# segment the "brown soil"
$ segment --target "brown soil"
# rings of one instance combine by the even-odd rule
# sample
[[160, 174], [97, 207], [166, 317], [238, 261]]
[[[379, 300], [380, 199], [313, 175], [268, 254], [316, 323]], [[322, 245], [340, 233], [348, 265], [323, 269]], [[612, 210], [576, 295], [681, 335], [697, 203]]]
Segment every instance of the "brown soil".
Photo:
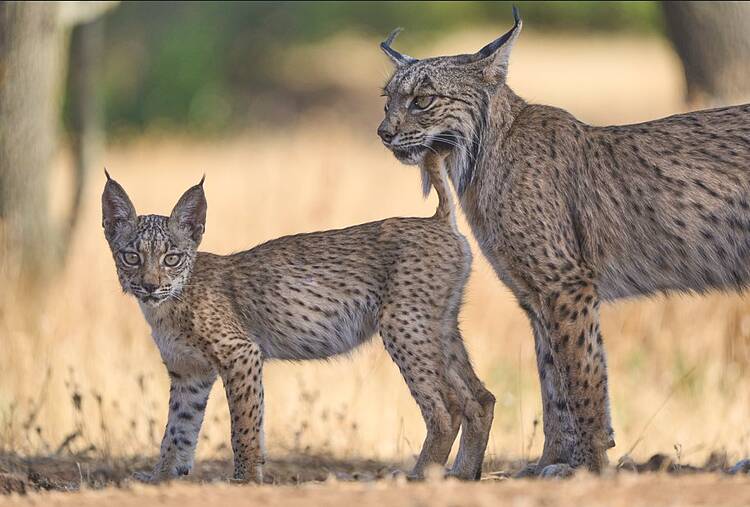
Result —
[[[605, 505], [634, 507], [663, 505], [688, 506], [750, 506], [750, 480], [746, 477], [720, 477], [715, 475], [673, 476], [666, 474], [626, 475], [600, 478], [581, 476], [565, 481], [506, 480], [488, 479], [478, 483], [462, 483], [443, 481], [415, 484], [393, 481], [380, 481], [369, 483], [347, 483], [330, 481], [325, 483], [308, 483], [298, 486], [232, 486], [225, 483], [201, 485], [185, 483], [156, 487], [135, 485], [122, 489], [88, 490], [72, 493], [34, 493], [21, 497], [9, 497], [13, 505], [77, 506], [138, 507], [149, 505], [192, 507], [243, 505], [277, 505], [306, 507], [318, 505], [345, 506], [466, 506], [594, 506]], [[0, 505], [8, 502], [0, 497]]]
[[621, 459], [621, 468], [598, 478], [582, 472], [568, 480], [509, 479], [523, 465], [519, 462], [490, 463], [494, 470], [501, 468], [503, 472], [487, 472], [480, 483], [462, 483], [433, 479], [420, 483], [407, 483], [403, 477], [393, 473], [400, 468], [397, 464], [365, 460], [340, 460], [319, 456], [270, 459], [266, 467], [266, 483], [263, 487], [231, 485], [225, 479], [231, 475], [231, 462], [224, 460], [198, 462], [192, 475], [186, 479], [159, 486], [142, 485], [131, 480], [133, 471], [147, 469], [150, 461], [142, 457], [115, 460], [95, 459], [71, 456], [23, 458], [13, 455], [0, 456], [0, 492], [12, 495], [0, 498], [0, 505], [10, 500], [14, 505], [106, 505], [110, 507], [141, 506], [153, 504], [181, 507], [245, 504], [298, 506], [323, 505], [341, 506], [360, 505], [470, 506], [623, 505], [634, 506], [671, 505], [750, 506], [750, 478], [746, 473], [728, 474], [726, 461], [718, 454], [701, 467], [675, 464], [668, 456], [656, 455], [643, 464]]

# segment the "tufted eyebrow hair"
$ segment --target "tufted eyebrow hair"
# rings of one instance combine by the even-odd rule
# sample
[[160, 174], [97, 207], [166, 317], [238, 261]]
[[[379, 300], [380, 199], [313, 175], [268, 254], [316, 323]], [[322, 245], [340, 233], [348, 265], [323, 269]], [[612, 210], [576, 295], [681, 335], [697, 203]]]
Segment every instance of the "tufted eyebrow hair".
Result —
[[424, 74], [420, 76], [413, 72], [411, 75], [409, 75], [403, 79], [400, 87], [403, 91], [404, 95], [413, 95], [418, 88], [422, 80], [426, 75]]
[[428, 74], [424, 74], [417, 84], [413, 87], [412, 94], [415, 94], [418, 90], [422, 90], [424, 88], [429, 88], [434, 91], [436, 88], [433, 81]]
[[406, 96], [415, 95], [421, 88], [429, 88], [435, 92], [437, 89], [433, 80], [427, 72], [423, 72], [419, 69], [409, 68], [400, 72], [398, 71], [392, 75], [382, 88], [383, 97], [395, 93]]
[[382, 88], [382, 92], [383, 96], [388, 96], [395, 93], [402, 95], [411, 95], [416, 86], [413, 84], [415, 81], [415, 74], [412, 69], [406, 69], [403, 71], [396, 71], [388, 80]]

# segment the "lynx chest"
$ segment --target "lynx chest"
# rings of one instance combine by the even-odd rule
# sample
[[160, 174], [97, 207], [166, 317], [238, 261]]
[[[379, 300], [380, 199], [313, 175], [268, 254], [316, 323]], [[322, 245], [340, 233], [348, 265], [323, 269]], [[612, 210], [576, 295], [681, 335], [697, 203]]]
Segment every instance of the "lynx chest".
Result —
[[141, 308], [146, 319], [152, 330], [152, 337], [160, 352], [162, 360], [169, 371], [176, 373], [187, 373], [197, 370], [208, 370], [213, 368], [210, 358], [206, 356], [204, 352], [194, 344], [186, 334], [176, 326], [168, 310], [160, 307], [152, 307], [142, 304]]

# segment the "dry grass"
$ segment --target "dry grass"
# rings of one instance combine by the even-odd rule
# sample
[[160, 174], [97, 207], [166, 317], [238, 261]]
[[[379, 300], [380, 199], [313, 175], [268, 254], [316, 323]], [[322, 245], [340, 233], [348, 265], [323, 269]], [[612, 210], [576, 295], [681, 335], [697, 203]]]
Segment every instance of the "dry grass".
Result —
[[[381, 115], [376, 91], [389, 70], [373, 44], [353, 43], [345, 38], [289, 56], [303, 86], [342, 86], [359, 101], [355, 120], [350, 120], [352, 100], [326, 111], [314, 110], [302, 114], [295, 125], [244, 133], [219, 142], [152, 137], [109, 147], [105, 164], [130, 193], [140, 213], [168, 213], [180, 193], [205, 173], [209, 213], [203, 249], [215, 252], [232, 252], [284, 234], [345, 226], [389, 216], [430, 214], [436, 200], [420, 201], [417, 172], [398, 164], [377, 141], [374, 131]], [[20, 308], [17, 294], [3, 294], [0, 320], [0, 447], [22, 453], [81, 451], [93, 446], [108, 455], [155, 453], [166, 414], [168, 379], [135, 302], [119, 293], [113, 264], [100, 227], [99, 197], [104, 177], [92, 173], [69, 264], [44, 299]], [[616, 304], [603, 309], [604, 333], [609, 352], [613, 416], [618, 445], [609, 455], [615, 460], [637, 443], [633, 455], [644, 457], [660, 450], [680, 461], [701, 462], [710, 450], [725, 449], [732, 458], [750, 455], [750, 378], [744, 370], [749, 363], [750, 313], [746, 299], [716, 294], [706, 298], [676, 297]], [[266, 371], [268, 445], [273, 455], [289, 451], [408, 461], [421, 445], [422, 421], [396, 368], [377, 342], [348, 357], [324, 363], [270, 364]], [[679, 111], [681, 76], [672, 52], [659, 40], [548, 38], [526, 33], [515, 53], [510, 81], [527, 98], [566, 107], [584, 119], [599, 123], [634, 122]], [[524, 458], [537, 455], [541, 448], [540, 405], [530, 330], [521, 311], [478, 253], [461, 321], [477, 372], [499, 399], [488, 454]], [[228, 417], [222, 390], [217, 386], [209, 406], [199, 456], [227, 455]], [[453, 52], [478, 47], [486, 36], [455, 35], [416, 55], [449, 48]], [[349, 81], [341, 77], [344, 46], [355, 53], [346, 57], [358, 62]], [[58, 195], [65, 195], [65, 157], [60, 161]], [[24, 316], [30, 312], [39, 317], [33, 326]], [[306, 73], [306, 65], [324, 70]], [[327, 68], [336, 68], [337, 77], [330, 77]]]

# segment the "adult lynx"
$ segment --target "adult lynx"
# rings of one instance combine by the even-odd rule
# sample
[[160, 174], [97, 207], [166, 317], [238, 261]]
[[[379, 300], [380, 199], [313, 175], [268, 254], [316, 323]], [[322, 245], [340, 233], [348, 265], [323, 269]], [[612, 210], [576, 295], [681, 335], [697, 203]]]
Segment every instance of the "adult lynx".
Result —
[[397, 67], [385, 88], [387, 98], [386, 115], [378, 131], [385, 145], [403, 162], [416, 165], [432, 150], [450, 151], [445, 164], [479, 246], [527, 314], [533, 327], [543, 401], [545, 444], [536, 472], [547, 474], [567, 473], [570, 464], [598, 471], [607, 463], [606, 450], [615, 445], [610, 420], [605, 352], [599, 326], [599, 301], [664, 292], [698, 292], [746, 289], [750, 281], [750, 105], [694, 112], [635, 125], [595, 127], [582, 123], [562, 109], [526, 103], [505, 84], [512, 45], [521, 31], [521, 21], [514, 9], [515, 27], [474, 54], [416, 60], [391, 48], [395, 32], [381, 46]]
[[223, 381], [230, 409], [235, 479], [261, 481], [264, 458], [262, 365], [269, 359], [299, 360], [318, 359], [348, 352], [379, 332], [391, 357], [398, 366], [424, 417], [428, 434], [412, 474], [420, 478], [427, 463], [445, 464], [460, 426], [463, 430], [459, 452], [450, 474], [470, 480], [479, 475], [493, 416], [494, 397], [485, 389], [473, 371], [458, 328], [458, 315], [472, 257], [465, 238], [457, 232], [441, 163], [436, 156], [425, 164], [440, 195], [440, 206], [432, 218], [394, 218], [338, 230], [283, 237], [242, 252], [224, 256], [196, 251], [204, 231], [206, 204], [202, 182], [183, 194], [170, 216], [138, 215], [122, 187], [108, 176], [103, 196], [103, 224], [123, 290], [137, 297], [171, 378], [169, 414], [159, 460], [152, 473], [141, 477], [146, 480], [158, 480], [189, 473], [209, 392], [218, 373]]

